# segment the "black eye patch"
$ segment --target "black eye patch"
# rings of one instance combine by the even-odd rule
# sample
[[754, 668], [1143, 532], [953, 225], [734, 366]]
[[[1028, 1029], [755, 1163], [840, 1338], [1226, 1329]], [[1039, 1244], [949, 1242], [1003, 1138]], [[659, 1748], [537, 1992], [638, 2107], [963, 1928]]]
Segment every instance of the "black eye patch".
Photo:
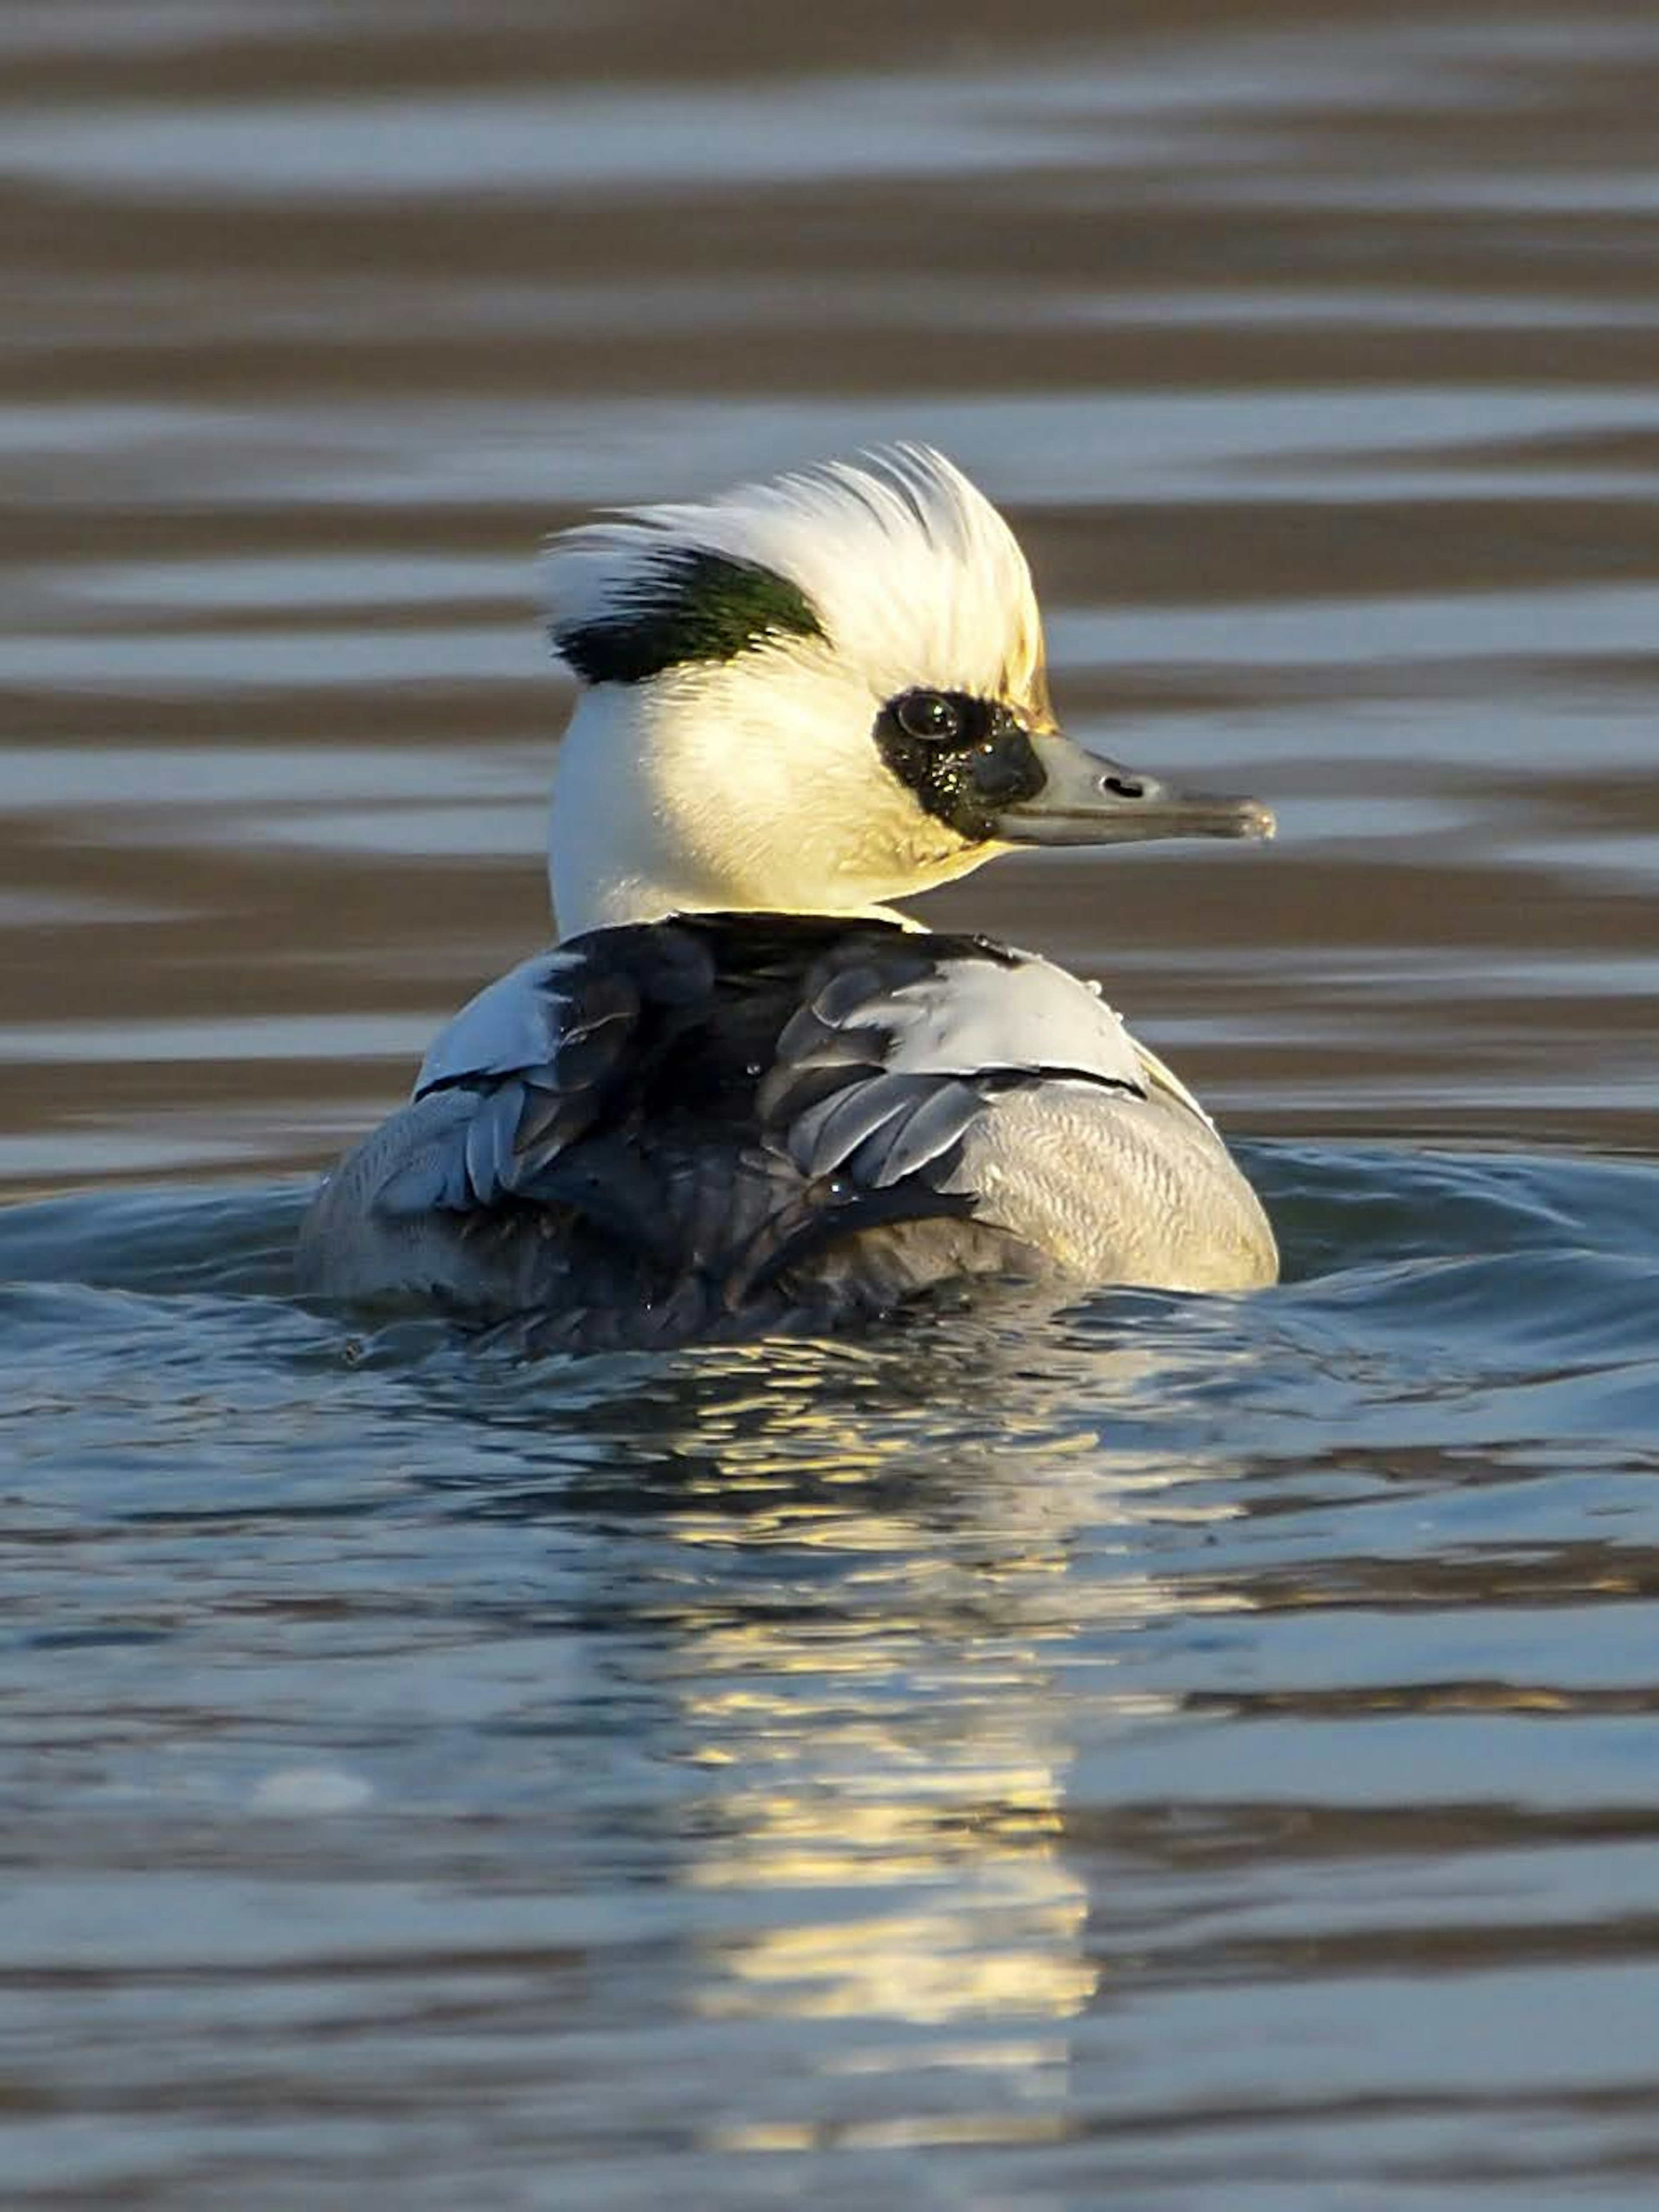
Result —
[[882, 708], [872, 732], [878, 749], [889, 769], [914, 793], [926, 811], [963, 837], [978, 842], [994, 836], [1001, 811], [1035, 796], [1048, 781], [1026, 729], [1007, 704], [962, 693], [915, 690], [898, 695]]

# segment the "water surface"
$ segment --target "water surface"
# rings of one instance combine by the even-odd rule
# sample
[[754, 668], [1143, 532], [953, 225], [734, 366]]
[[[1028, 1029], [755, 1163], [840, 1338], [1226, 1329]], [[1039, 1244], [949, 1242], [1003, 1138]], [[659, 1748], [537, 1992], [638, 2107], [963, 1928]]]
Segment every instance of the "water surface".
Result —
[[[0, 444], [10, 495], [0, 598], [0, 1190], [3, 2166], [18, 2203], [195, 2206], [910, 2204], [1015, 2209], [1650, 2205], [1659, 2173], [1659, 1735], [1656, 1735], [1659, 554], [1658, 34], [1644, 6], [1228, 7], [952, 9], [948, 21], [530, 9], [82, 3], [0, 25], [0, 165], [8, 189]], [[1152, 769], [1259, 791], [1281, 816], [1276, 847], [1010, 862], [928, 902], [943, 924], [996, 929], [1094, 975], [1236, 1133], [1285, 1243], [1286, 1286], [1243, 1302], [1104, 1293], [1061, 1314], [933, 1312], [879, 1338], [571, 1363], [477, 1352], [425, 1322], [350, 1334], [291, 1300], [287, 1255], [311, 1177], [393, 1099], [446, 1013], [547, 932], [539, 854], [552, 744], [568, 698], [538, 637], [529, 563], [538, 536], [603, 501], [669, 495], [896, 434], [945, 444], [1011, 511], [1044, 591], [1057, 702], [1081, 735]]]

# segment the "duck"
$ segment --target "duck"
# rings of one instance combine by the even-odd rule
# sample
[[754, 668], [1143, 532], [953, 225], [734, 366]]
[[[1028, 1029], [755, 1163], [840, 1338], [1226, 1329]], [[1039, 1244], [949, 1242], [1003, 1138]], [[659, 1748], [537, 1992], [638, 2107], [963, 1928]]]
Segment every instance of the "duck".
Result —
[[1047, 958], [980, 934], [929, 929], [892, 906], [1016, 850], [1273, 836], [1273, 815], [1255, 799], [1185, 792], [1089, 750], [1061, 729], [1050, 702], [1042, 622], [1027, 560], [1006, 520], [958, 467], [931, 446], [902, 442], [744, 484], [704, 501], [622, 507], [552, 538], [541, 564], [549, 638], [578, 686], [555, 769], [547, 855], [556, 940], [483, 988], [435, 1037], [406, 1103], [352, 1148], [309, 1204], [295, 1255], [301, 1294], [340, 1305], [428, 1309], [482, 1328], [517, 1321], [539, 1346], [581, 1352], [840, 1330], [994, 1285], [1241, 1293], [1275, 1281], [1279, 1253], [1265, 1210], [1194, 1094], [1087, 982]]

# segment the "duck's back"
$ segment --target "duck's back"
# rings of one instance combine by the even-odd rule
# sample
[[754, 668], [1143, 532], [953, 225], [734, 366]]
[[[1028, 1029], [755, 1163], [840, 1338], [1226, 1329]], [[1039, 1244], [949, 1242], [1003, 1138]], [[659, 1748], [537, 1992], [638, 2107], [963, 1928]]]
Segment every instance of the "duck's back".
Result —
[[338, 1299], [434, 1301], [483, 1322], [531, 1314], [541, 1340], [578, 1346], [669, 1341], [781, 1327], [830, 1328], [956, 1279], [1034, 1273], [1188, 1289], [1238, 1288], [1272, 1279], [1277, 1261], [1267, 1221], [1206, 1116], [1085, 984], [1048, 963], [979, 939], [812, 916], [732, 914], [597, 929], [528, 961], [478, 995], [440, 1037], [422, 1067], [413, 1102], [356, 1147], [319, 1194], [301, 1234], [301, 1287]]

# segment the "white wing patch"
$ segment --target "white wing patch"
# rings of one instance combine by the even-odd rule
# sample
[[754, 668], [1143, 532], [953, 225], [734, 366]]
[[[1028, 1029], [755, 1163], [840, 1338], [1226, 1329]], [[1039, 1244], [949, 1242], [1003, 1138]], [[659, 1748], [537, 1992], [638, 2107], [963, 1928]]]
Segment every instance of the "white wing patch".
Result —
[[559, 988], [559, 979], [581, 966], [580, 957], [544, 951], [527, 959], [477, 994], [438, 1035], [422, 1062], [412, 1094], [417, 1098], [440, 1085], [475, 1079], [501, 1076], [544, 1064], [553, 1058], [562, 1035], [561, 1018], [568, 1005]]
[[934, 972], [900, 988], [884, 1002], [878, 1018], [895, 1033], [885, 1062], [894, 1072], [973, 1075], [1013, 1070], [1079, 1073], [1144, 1092], [1146, 1082], [1135, 1047], [1115, 1013], [1085, 982], [1040, 957], [1024, 954], [1012, 968], [991, 960], [945, 961]]
[[885, 1188], [917, 1174], [954, 1175], [945, 1156], [998, 1108], [1010, 1089], [1031, 1083], [1101, 1085], [1144, 1101], [1148, 1081], [1133, 1041], [1091, 987], [1039, 958], [943, 957], [935, 967], [896, 985], [877, 963], [852, 963], [833, 975], [792, 1018], [780, 1040], [778, 1066], [761, 1088], [761, 1110], [785, 1130], [790, 1155], [803, 1173], [816, 1177], [843, 1173], [863, 1188]]

